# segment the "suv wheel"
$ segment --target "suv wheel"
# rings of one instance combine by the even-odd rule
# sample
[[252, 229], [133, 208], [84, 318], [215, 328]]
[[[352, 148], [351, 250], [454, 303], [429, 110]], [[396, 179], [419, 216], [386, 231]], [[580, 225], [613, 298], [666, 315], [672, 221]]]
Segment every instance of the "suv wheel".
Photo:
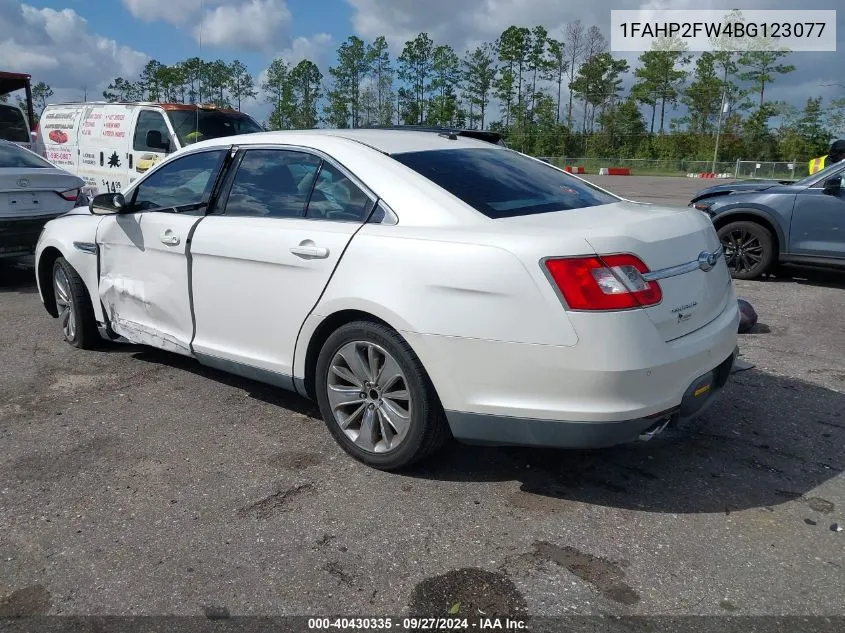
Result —
[[759, 223], [750, 221], [737, 221], [726, 224], [717, 231], [724, 250], [726, 262], [734, 279], [748, 280], [757, 278], [769, 270], [775, 260], [774, 240], [770, 231]]

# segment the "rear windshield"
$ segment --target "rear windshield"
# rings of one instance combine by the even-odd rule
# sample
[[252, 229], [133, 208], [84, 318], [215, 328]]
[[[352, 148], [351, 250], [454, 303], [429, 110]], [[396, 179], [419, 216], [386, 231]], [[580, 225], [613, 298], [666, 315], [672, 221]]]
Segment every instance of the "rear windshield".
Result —
[[426, 151], [394, 154], [393, 158], [429, 179], [488, 217], [495, 219], [611, 204], [619, 199], [544, 163], [536, 161], [510, 150], [494, 148], [462, 149]]
[[0, 104], [0, 139], [16, 142], [20, 142], [27, 143], [31, 142], [26, 121], [20, 109], [13, 106]]
[[172, 110], [167, 113], [175, 132], [182, 147], [204, 140], [242, 134], [261, 132], [260, 126], [251, 118], [244, 114], [202, 110]]
[[6, 143], [0, 142], [0, 168], [51, 168], [53, 165], [32, 152], [11, 143]]

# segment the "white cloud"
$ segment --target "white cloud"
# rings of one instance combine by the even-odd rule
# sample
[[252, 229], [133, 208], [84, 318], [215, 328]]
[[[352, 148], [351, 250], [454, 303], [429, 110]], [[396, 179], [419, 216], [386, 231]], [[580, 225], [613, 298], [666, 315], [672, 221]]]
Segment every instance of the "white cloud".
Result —
[[82, 97], [82, 88], [88, 89], [89, 98], [97, 97], [114, 76], [136, 76], [148, 59], [147, 55], [120, 44], [116, 41], [90, 31], [86, 20], [69, 8], [58, 11], [47, 8], [38, 8], [12, 0], [0, 0], [0, 55], [5, 70], [30, 73], [35, 81], [43, 81], [51, 86], [56, 94], [53, 99], [78, 99]]
[[280, 40], [285, 40], [292, 17], [285, 0], [123, 0], [124, 4], [133, 16], [145, 22], [163, 21], [183, 28], [190, 27], [193, 38], [207, 45], [234, 49], [264, 51], [272, 50]]
[[309, 59], [315, 63], [320, 67], [321, 71], [325, 73], [326, 69], [323, 64], [328, 61], [329, 54], [333, 53], [332, 46], [334, 40], [331, 34], [325, 33], [320, 33], [307, 37], [297, 37], [292, 41], [290, 46], [282, 50], [278, 56], [284, 59], [291, 65], [295, 65], [299, 62], [305, 59]]
[[214, 46], [243, 49], [266, 50], [272, 47], [289, 25], [291, 20], [291, 15], [284, 0], [252, 0], [234, 6], [228, 5], [217, 7], [207, 12], [201, 24], [192, 31], [196, 40], [202, 39], [203, 44]]
[[[134, 17], [145, 22], [164, 21], [179, 26], [187, 24], [201, 12], [204, 0], [122, 0], [125, 6]], [[205, 1], [206, 6], [213, 4], [213, 0]]]

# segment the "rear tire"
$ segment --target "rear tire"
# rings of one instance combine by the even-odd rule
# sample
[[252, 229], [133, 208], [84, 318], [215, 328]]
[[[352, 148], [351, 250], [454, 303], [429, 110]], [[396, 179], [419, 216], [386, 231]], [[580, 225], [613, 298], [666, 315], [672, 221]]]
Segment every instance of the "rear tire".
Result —
[[344, 450], [359, 461], [380, 470], [396, 470], [408, 467], [425, 459], [441, 448], [450, 439], [450, 432], [441, 403], [422, 363], [407, 343], [393, 330], [385, 325], [364, 321], [345, 324], [330, 335], [320, 351], [315, 372], [315, 390], [321, 413], [331, 433]]
[[718, 235], [725, 253], [725, 259], [733, 279], [748, 280], [755, 279], [759, 277], [770, 269], [776, 258], [774, 237], [767, 228], [756, 222], [743, 220], [729, 223], [718, 229]]
[[65, 340], [72, 345], [81, 349], [93, 349], [101, 342], [89, 294], [82, 279], [75, 270], [62, 256], [55, 260], [51, 277], [57, 312]]

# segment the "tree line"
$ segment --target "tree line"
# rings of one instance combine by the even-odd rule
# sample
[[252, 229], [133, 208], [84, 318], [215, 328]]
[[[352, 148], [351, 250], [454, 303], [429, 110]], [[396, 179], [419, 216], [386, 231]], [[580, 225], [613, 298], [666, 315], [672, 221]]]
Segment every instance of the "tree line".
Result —
[[[664, 45], [642, 53], [634, 67], [612, 55], [602, 29], [575, 20], [556, 35], [541, 27], [508, 26], [497, 39], [460, 54], [451, 46], [435, 42], [424, 32], [405, 43], [399, 55], [393, 59], [385, 36], [369, 42], [351, 35], [337, 48], [337, 57], [325, 76], [314, 61], [306, 59], [294, 65], [277, 57], [257, 80], [242, 62], [206, 61], [196, 57], [169, 66], [152, 59], [137, 78], [115, 78], [102, 95], [107, 100], [207, 103], [239, 109], [256, 99], [265, 100], [273, 108], [265, 125], [272, 130], [326, 126], [340, 128], [419, 124], [492, 129], [503, 134], [511, 146], [534, 155], [702, 160], [712, 160], [717, 127], [721, 132], [719, 159], [802, 160], [825, 153], [832, 133], [845, 129], [845, 98], [826, 102], [811, 96], [801, 109], [766, 97], [771, 85], [795, 70], [782, 50], [724, 50], [696, 55]], [[684, 116], [674, 116], [682, 104]]]

